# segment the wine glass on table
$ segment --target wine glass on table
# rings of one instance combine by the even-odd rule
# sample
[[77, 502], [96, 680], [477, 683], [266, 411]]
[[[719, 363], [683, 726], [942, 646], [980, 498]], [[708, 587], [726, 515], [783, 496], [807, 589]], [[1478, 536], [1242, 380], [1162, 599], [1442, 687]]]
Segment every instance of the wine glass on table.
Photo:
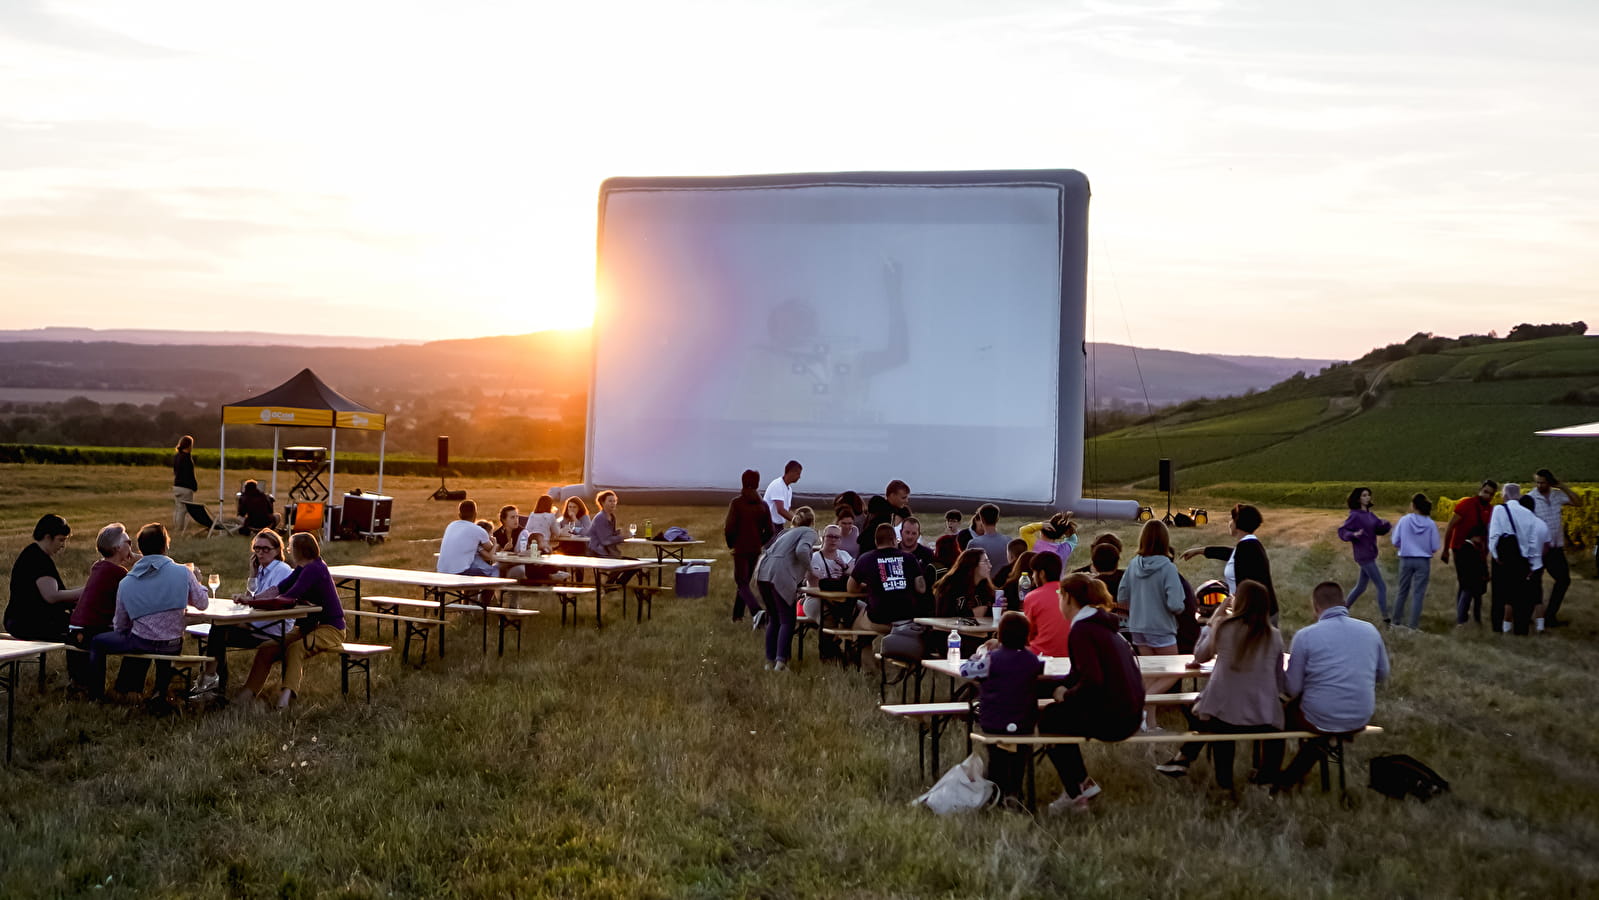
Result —
[[208, 584], [212, 598], [214, 599], [220, 586], [221, 581], [218, 573], [212, 572], [208, 578]]
[[629, 531], [630, 537], [636, 537], [637, 531], [637, 525], [630, 523], [628, 527]]

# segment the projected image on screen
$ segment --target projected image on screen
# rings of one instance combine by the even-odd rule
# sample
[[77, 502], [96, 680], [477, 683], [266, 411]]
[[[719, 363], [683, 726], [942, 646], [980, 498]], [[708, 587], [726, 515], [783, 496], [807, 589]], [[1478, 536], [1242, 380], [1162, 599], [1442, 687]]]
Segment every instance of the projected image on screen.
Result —
[[[850, 489], [876, 492], [891, 478], [905, 479], [921, 494], [1049, 502], [1057, 492], [1061, 397], [1063, 197], [1057, 184], [810, 184], [680, 187], [631, 179], [609, 182], [603, 196], [595, 373], [591, 403], [589, 479], [596, 484], [666, 488], [728, 488], [747, 467], [774, 477], [789, 457], [805, 463], [803, 490], [822, 493]], [[1082, 311], [1071, 310], [1080, 344]]]

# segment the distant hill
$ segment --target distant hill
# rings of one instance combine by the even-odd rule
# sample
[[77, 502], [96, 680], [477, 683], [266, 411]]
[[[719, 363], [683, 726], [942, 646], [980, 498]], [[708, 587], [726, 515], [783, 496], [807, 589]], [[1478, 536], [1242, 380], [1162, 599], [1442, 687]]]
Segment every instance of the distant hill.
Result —
[[1185, 488], [1227, 482], [1262, 483], [1396, 481], [1454, 481], [1472, 483], [1485, 477], [1530, 479], [1534, 469], [1547, 466], [1568, 481], [1599, 481], [1599, 442], [1534, 436], [1534, 431], [1599, 420], [1599, 336], [1569, 336], [1523, 341], [1499, 341], [1399, 359], [1335, 365], [1324, 373], [1288, 379], [1253, 395], [1185, 404], [1152, 421], [1101, 436], [1084, 452], [1088, 480], [1102, 487], [1118, 486], [1153, 479], [1159, 457], [1173, 458]]
[[[590, 373], [588, 331], [574, 330], [411, 344], [388, 341], [357, 342], [346, 336], [283, 335], [257, 332], [193, 332], [51, 328], [26, 331], [0, 331], [0, 387], [48, 390], [65, 398], [71, 391], [163, 393], [199, 400], [238, 399], [272, 387], [308, 364], [334, 386], [356, 398], [391, 391], [429, 391], [450, 388], [494, 394], [530, 389], [556, 395], [587, 392]], [[1107, 344], [1089, 344], [1090, 392], [1098, 406], [1145, 409], [1145, 400], [1157, 407], [1202, 397], [1221, 397], [1262, 389], [1297, 371], [1316, 372], [1333, 361], [1255, 357], [1226, 357]]]

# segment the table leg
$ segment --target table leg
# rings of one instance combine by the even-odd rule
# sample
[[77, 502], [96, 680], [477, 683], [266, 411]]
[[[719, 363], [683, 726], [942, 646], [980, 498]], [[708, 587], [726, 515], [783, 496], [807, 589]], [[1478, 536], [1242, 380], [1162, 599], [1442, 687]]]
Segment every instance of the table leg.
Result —
[[[448, 602], [447, 596], [442, 589], [423, 587], [424, 599], [430, 599], [438, 603], [440, 621], [445, 621]], [[445, 632], [448, 627], [442, 625], [438, 630], [438, 637], [439, 659], [443, 658], [445, 654]]]
[[596, 602], [596, 625], [597, 629], [602, 628], [602, 608], [604, 587], [603, 580], [603, 574], [601, 570], [597, 568], [593, 570]]
[[15, 710], [15, 693], [18, 674], [18, 659], [12, 659], [0, 664], [0, 688], [4, 689], [7, 695], [6, 756], [6, 764], [10, 764], [12, 760]]

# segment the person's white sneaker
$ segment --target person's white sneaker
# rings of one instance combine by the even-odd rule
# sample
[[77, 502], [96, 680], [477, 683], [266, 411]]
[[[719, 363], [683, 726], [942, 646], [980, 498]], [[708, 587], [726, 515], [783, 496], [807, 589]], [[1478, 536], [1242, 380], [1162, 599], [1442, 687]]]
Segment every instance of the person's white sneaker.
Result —
[[1505, 621], [1501, 623], [1501, 629], [1502, 633], [1510, 633], [1512, 629], [1512, 623], [1509, 621]]
[[787, 671], [788, 667], [784, 661], [777, 661], [773, 666], [773, 670], [778, 672]]
[[1077, 796], [1073, 797], [1065, 793], [1050, 803], [1047, 809], [1050, 815], [1062, 815], [1070, 813], [1087, 813], [1090, 809], [1090, 800], [1101, 792], [1097, 785], [1090, 780], [1083, 785], [1091, 786]]
[[1541, 633], [1545, 631], [1545, 620], [1542, 618], [1538, 618], [1534, 620], [1535, 630]]
[[762, 667], [764, 671], [772, 671], [774, 667], [774, 663], [769, 660], [764, 662]]

